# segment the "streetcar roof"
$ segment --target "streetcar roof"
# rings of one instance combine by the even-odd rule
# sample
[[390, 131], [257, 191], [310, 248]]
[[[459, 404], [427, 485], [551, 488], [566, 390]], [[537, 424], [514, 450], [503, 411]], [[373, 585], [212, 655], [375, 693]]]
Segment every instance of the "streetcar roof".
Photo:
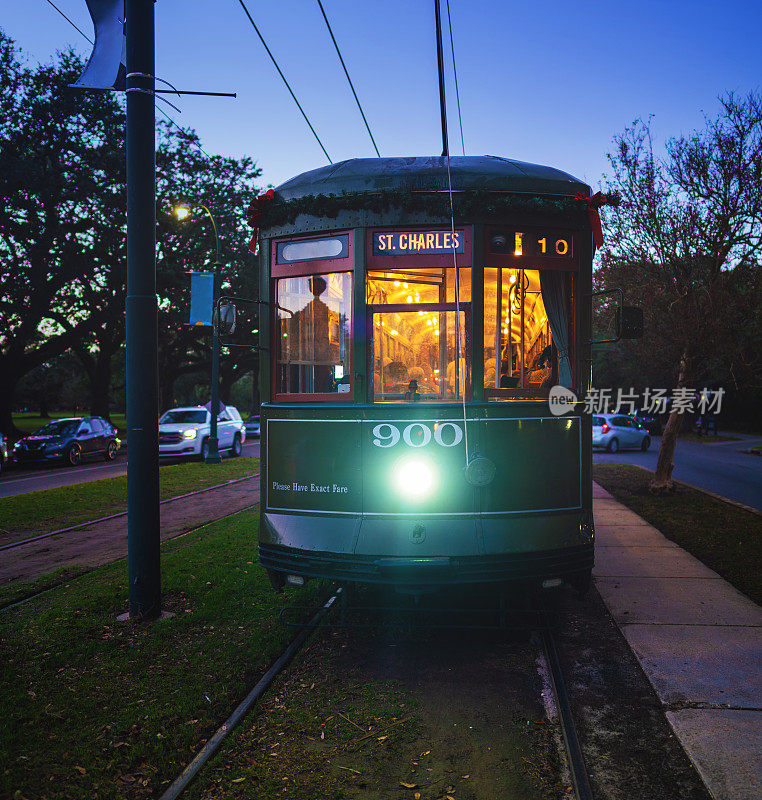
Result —
[[[309, 195], [366, 192], [407, 189], [413, 191], [440, 191], [448, 188], [447, 159], [440, 156], [421, 157], [369, 158], [350, 159], [305, 172], [281, 184], [276, 191], [283, 200], [290, 200]], [[453, 190], [480, 190], [568, 196], [572, 196], [580, 191], [590, 194], [590, 187], [582, 181], [556, 168], [495, 156], [450, 156], [450, 170]]]

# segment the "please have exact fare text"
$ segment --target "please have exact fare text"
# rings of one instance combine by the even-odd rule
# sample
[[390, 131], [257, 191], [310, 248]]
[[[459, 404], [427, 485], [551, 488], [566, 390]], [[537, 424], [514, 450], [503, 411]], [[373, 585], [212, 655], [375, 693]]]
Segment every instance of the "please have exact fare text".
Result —
[[312, 483], [306, 484], [302, 484], [295, 482], [288, 484], [284, 484], [273, 480], [272, 485], [272, 490], [289, 491], [311, 493], [321, 493], [342, 494], [350, 492], [348, 486], [335, 484], [329, 484], [323, 485]]

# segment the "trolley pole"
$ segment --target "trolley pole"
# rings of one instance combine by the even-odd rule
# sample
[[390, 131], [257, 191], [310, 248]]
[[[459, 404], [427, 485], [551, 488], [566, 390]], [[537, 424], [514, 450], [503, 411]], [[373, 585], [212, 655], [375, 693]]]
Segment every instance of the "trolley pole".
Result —
[[158, 393], [157, 314], [155, 258], [155, 201], [154, 18], [154, 0], [125, 0], [127, 31], [127, 91], [126, 167], [127, 175], [127, 262], [126, 335], [128, 459], [128, 541], [129, 619], [137, 621], [157, 618], [161, 613], [160, 537], [158, 461]]
[[442, 128], [443, 157], [449, 156], [449, 150], [447, 126], [445, 85], [444, 74], [441, 17], [440, 0], [434, 0], [435, 7], [436, 35], [439, 87], [441, 124]]

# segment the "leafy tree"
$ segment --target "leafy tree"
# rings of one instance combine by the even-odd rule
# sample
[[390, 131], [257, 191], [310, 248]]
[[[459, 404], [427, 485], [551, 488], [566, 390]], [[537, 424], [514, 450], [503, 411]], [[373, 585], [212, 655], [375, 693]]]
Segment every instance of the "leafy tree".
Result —
[[[171, 136], [163, 136], [157, 151], [158, 228], [157, 233], [157, 290], [159, 297], [159, 324], [160, 402], [163, 409], [175, 403], [174, 383], [180, 376], [197, 373], [207, 376], [205, 389], [200, 393], [208, 402], [211, 355], [211, 330], [189, 327], [190, 283], [188, 272], [212, 268], [215, 255], [214, 229], [208, 216], [198, 204], [206, 206], [214, 217], [220, 239], [221, 280], [223, 294], [241, 297], [257, 297], [258, 283], [254, 259], [246, 247], [250, 233], [244, 214], [246, 206], [256, 190], [254, 182], [262, 172], [250, 158], [233, 159], [220, 156], [208, 157], [200, 150], [197, 135], [190, 130]], [[255, 349], [232, 348], [227, 352], [223, 349], [220, 362], [220, 398], [229, 403], [230, 388], [241, 375], [258, 367], [258, 353]], [[179, 222], [172, 211], [179, 202], [189, 203], [192, 211], [190, 218]]]
[[[31, 371], [54, 360], [69, 349], [76, 354], [89, 380], [91, 413], [108, 417], [111, 399], [113, 366], [123, 362], [126, 259], [125, 115], [121, 98], [111, 93], [73, 91], [67, 87], [81, 73], [82, 63], [72, 52], [60, 53], [54, 63], [28, 68], [22, 62], [12, 40], [0, 30], [0, 216], [0, 397], [0, 430], [13, 432], [11, 412], [19, 381]], [[177, 375], [198, 371], [209, 363], [206, 338], [188, 327], [189, 285], [187, 270], [205, 265], [214, 249], [211, 227], [198, 220], [182, 226], [169, 213], [177, 199], [197, 199], [214, 209], [222, 237], [225, 282], [232, 294], [253, 295], [251, 258], [244, 247], [248, 238], [243, 213], [260, 171], [249, 157], [238, 160], [203, 154], [195, 133], [158, 125], [157, 174], [157, 240], [160, 358], [163, 394], [169, 397]], [[235, 351], [221, 361], [223, 390], [242, 372], [257, 366], [256, 351]]]
[[78, 76], [82, 64], [72, 52], [59, 54], [57, 63], [26, 68], [11, 39], [0, 30], [0, 197], [0, 258], [3, 264], [0, 280], [0, 430], [14, 431], [11, 415], [14, 393], [20, 379], [34, 368], [53, 359], [86, 338], [97, 319], [106, 324], [105, 309], [87, 306], [88, 286], [110, 256], [92, 223], [103, 211], [102, 198], [122, 190], [108, 162], [121, 126], [122, 113], [118, 100], [106, 93], [75, 93], [65, 87]]
[[[675, 387], [702, 388], [705, 382], [759, 374], [761, 353], [759, 347], [761, 284], [759, 267], [762, 244], [762, 99], [756, 92], [740, 98], [732, 94], [721, 97], [718, 116], [706, 119], [704, 129], [667, 141], [664, 157], [655, 155], [650, 123], [640, 120], [615, 139], [616, 151], [608, 157], [614, 172], [609, 181], [622, 197], [619, 208], [607, 212], [608, 244], [602, 252], [602, 265], [596, 277], [599, 286], [626, 286], [628, 299], [637, 301], [644, 309], [648, 338], [641, 347], [643, 369], [663, 380], [669, 375]], [[663, 435], [656, 473], [652, 485], [653, 491], [671, 490], [672, 459], [683, 416], [673, 410]]]

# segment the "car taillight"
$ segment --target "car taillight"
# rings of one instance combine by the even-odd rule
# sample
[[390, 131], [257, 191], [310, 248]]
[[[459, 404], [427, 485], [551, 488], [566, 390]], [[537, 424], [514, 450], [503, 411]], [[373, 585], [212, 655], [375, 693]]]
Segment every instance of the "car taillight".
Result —
[[607, 422], [606, 424], [605, 421], [601, 427], [601, 431], [603, 434], [607, 433], [610, 429], [610, 427]]

